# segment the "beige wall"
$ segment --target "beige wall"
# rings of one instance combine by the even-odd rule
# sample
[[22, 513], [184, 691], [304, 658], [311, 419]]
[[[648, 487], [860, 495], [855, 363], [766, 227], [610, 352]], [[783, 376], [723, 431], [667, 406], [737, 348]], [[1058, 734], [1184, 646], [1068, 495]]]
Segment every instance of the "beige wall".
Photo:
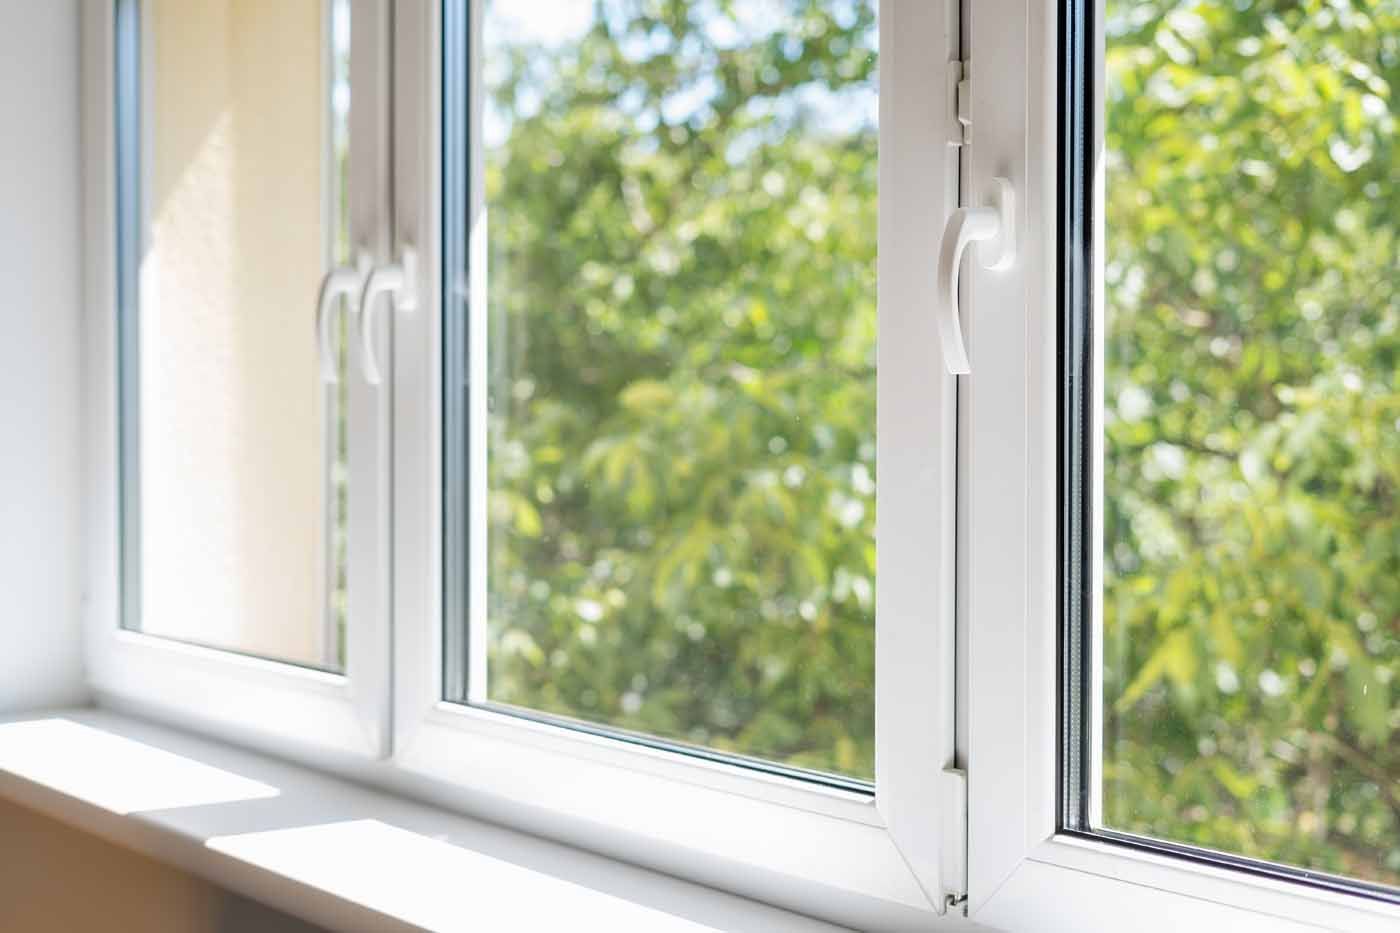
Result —
[[314, 300], [323, 262], [322, 180], [325, 89], [321, 0], [149, 0], [143, 5], [146, 64], [143, 137], [148, 241], [141, 272], [142, 625], [149, 632], [315, 664], [324, 663], [323, 587], [322, 398], [313, 338]]
[[0, 800], [0, 929], [8, 933], [82, 933], [88, 931], [167, 933], [314, 933], [318, 928], [232, 894], [201, 879], [83, 833], [27, 809]]

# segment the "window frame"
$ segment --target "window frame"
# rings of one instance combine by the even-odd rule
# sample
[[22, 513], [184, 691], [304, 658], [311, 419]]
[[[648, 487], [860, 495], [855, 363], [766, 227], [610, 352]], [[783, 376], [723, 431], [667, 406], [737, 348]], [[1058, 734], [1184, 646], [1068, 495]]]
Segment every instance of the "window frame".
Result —
[[[972, 107], [975, 137], [964, 165], [964, 184], [975, 191], [999, 173], [1026, 187], [1020, 242], [1033, 247], [1007, 276], [969, 267], [964, 280], [970, 293], [973, 373], [963, 412], [963, 473], [972, 479], [964, 488], [966, 585], [960, 606], [969, 634], [969, 918], [1006, 929], [1036, 928], [1052, 910], [1079, 930], [1158, 929], [1393, 929], [1400, 917], [1399, 905], [1062, 830], [1061, 594], [1064, 548], [1086, 541], [1095, 556], [1103, 533], [1092, 521], [1072, 539], [1062, 539], [1060, 404], [1065, 390], [1060, 369], [1064, 290], [1060, 272], [1085, 244], [1091, 249], [1089, 333], [1102, 333], [1101, 272], [1103, 199], [1101, 106], [1102, 98], [1102, 0], [1092, 0], [1085, 79], [1090, 85], [1088, 195], [1091, 199], [1090, 243], [1070, 242], [1061, 186], [1067, 169], [1059, 124], [1068, 117], [1061, 96], [1068, 78], [1063, 35], [1074, 0], [990, 0], [970, 5], [965, 26], [973, 53]], [[1090, 501], [1100, 494], [1102, 354], [1089, 342]], [[1081, 688], [1100, 696], [1099, 665], [1091, 663]], [[1097, 599], [1096, 570], [1089, 563], [1089, 599]], [[1004, 541], [1024, 541], [1024, 549], [1008, 554]]]
[[[877, 653], [891, 674], [876, 687], [885, 737], [877, 754], [883, 790], [874, 797], [440, 702], [439, 372], [437, 313], [381, 316], [377, 343], [395, 362], [374, 420], [378, 466], [394, 481], [352, 520], [352, 542], [389, 542], [395, 586], [388, 587], [389, 568], [351, 569], [357, 589], [369, 573], [399, 620], [391, 648], [388, 612], [375, 614], [366, 634], [350, 633], [348, 674], [341, 675], [122, 629], [117, 303], [115, 2], [85, 5], [82, 16], [85, 234], [85, 438], [88, 444], [85, 645], [88, 684], [99, 704], [275, 754], [769, 902], [867, 927], [918, 928], [943, 909], [941, 865], [955, 873], [945, 884], [960, 891], [963, 849], [960, 802], [938, 785], [941, 769], [953, 761], [952, 588], [945, 584], [928, 606], [911, 606], [904, 625], [879, 630]], [[354, 112], [372, 111], [381, 128], [352, 127], [356, 190], [397, 191], [392, 206], [359, 197], [352, 206], [352, 243], [368, 243], [377, 262], [392, 261], [401, 242], [422, 243], [423, 309], [439, 303], [438, 120], [440, 11], [434, 3], [397, 4], [391, 30], [387, 4], [352, 0]], [[903, 564], [905, 600], [952, 576], [952, 379], [942, 376], [930, 392], [906, 393], [879, 417], [897, 416], [907, 433], [928, 426], [930, 408], [948, 425], [901, 474], [877, 480], [887, 489], [906, 484], [905, 530], [923, 549], [907, 548]], [[946, 151], [945, 127], [915, 119], [930, 98], [946, 99], [948, 71], [913, 40], [932, 35], [954, 54], [953, 6], [939, 6], [943, 21], [912, 0], [882, 0], [882, 11], [900, 6], [921, 28], [897, 33], [883, 11], [882, 47], [898, 35], [906, 44], [902, 126], [909, 132], [897, 167], [884, 140], [881, 172], [927, 180], [928, 164], [918, 147]], [[932, 255], [951, 201], [952, 173], [884, 215], [912, 229], [910, 256]], [[905, 262], [902, 305], [907, 324], [933, 331], [918, 309], [933, 292], [917, 264]], [[930, 357], [908, 340], [900, 368], [905, 384], [919, 384]], [[929, 575], [927, 526], [941, 528], [936, 575]], [[935, 463], [943, 485], [930, 489], [915, 469]], [[930, 742], [923, 709], [940, 709], [937, 742]], [[522, 775], [551, 775], [530, 793]], [[397, 52], [389, 75], [389, 36]], [[882, 383], [895, 369], [882, 361]]]
[[[122, 451], [122, 421], [129, 391], [118, 384], [132, 376], [122, 361], [120, 318], [134, 293], [119, 290], [119, 250], [130, 250], [130, 236], [145, 237], [145, 207], [138, 190], [134, 203], [139, 220], [118, 214], [118, 133], [118, 93], [147, 94], [149, 59], [144, 53], [121, 85], [118, 45], [119, 6], [137, 33], [138, 49], [149, 43], [137, 0], [112, 0], [82, 6], [85, 269], [84, 423], [86, 478], [85, 658], [88, 684], [100, 704], [152, 714], [190, 728], [229, 738], [254, 737], [273, 745], [306, 746], [322, 753], [374, 758], [388, 753], [388, 564], [379, 530], [387, 520], [387, 408], [379, 393], [352, 376], [349, 402], [359, 441], [351, 443], [351, 470], [361, 488], [351, 496], [349, 559], [356, 592], [348, 618], [345, 672], [337, 673], [175, 640], [122, 627], [135, 602], [123, 578], [132, 575], [132, 536], [121, 515], [136, 499], [121, 474], [133, 465]], [[365, 0], [352, 0], [352, 83], [357, 104], [351, 122], [351, 186], [378, 193], [351, 203], [351, 238], [371, 246], [388, 196], [383, 122], [388, 104], [385, 73], [388, 10]], [[309, 312], [320, 270], [308, 270], [306, 292]], [[331, 0], [322, 0], [323, 30], [329, 30]], [[139, 264], [124, 274], [140, 278]], [[147, 166], [143, 161], [134, 168], [144, 176]], [[139, 109], [135, 133], [143, 133]]]
[[[351, 540], [381, 542], [361, 557], [383, 601], [363, 633], [351, 632], [347, 677], [121, 630], [116, 339], [115, 3], [87, 3], [82, 13], [85, 237], [86, 655], [89, 682], [100, 703], [270, 750], [330, 771], [764, 901], [863, 928], [900, 929], [957, 924], [944, 895], [966, 890], [971, 920], [1009, 929], [1039, 928], [1053, 915], [1087, 931], [1124, 926], [1282, 929], [1291, 924], [1381, 931], [1400, 921], [1395, 905], [1060, 832], [1058, 369], [1061, 0], [983, 0], [950, 6], [943, 21], [923, 0], [881, 0], [881, 190], [917, 192], [881, 203], [879, 395], [881, 566], [877, 581], [877, 787], [872, 796], [443, 701], [442, 436], [442, 92], [443, 4], [426, 0], [389, 5], [352, 0], [356, 109], [373, 110], [378, 129], [352, 133], [360, 168], [378, 193], [352, 222], [384, 263], [412, 242], [422, 254], [419, 312], [381, 316], [380, 347], [394, 359], [390, 384], [375, 396], [376, 461], [386, 477]], [[957, 152], [943, 135], [954, 120], [928, 119], [953, 94], [945, 61], [966, 60], [973, 142], [961, 149], [961, 204], [973, 204], [994, 175], [1010, 177], [1018, 188], [1020, 261], [1008, 272], [988, 272], [967, 261], [962, 280], [973, 373], [957, 383], [942, 371], [930, 309], [937, 303], [931, 267], [949, 210], [958, 203]], [[930, 149], [946, 152], [944, 185], [928, 185]], [[968, 768], [966, 828], [956, 780], [943, 777], [947, 767]]]
[[[874, 796], [444, 700], [444, 662], [442, 315], [413, 315], [396, 320], [394, 580], [396, 618], [394, 764], [404, 772], [447, 785], [499, 819], [565, 841], [774, 903], [864, 927], [899, 928], [924, 925], [964, 888], [960, 782], [941, 773], [954, 764], [954, 658], [953, 599], [955, 384], [942, 368], [930, 308], [937, 294], [924, 257], [935, 255], [947, 215], [955, 202], [957, 149], [948, 145], [948, 124], [927, 119], [929, 100], [946, 101], [951, 90], [946, 62], [957, 59], [956, 1], [880, 0], [880, 189], [920, 192], [881, 201], [879, 394], [877, 480], [881, 551], [877, 581], [876, 785]], [[480, 0], [400, 6], [396, 30], [396, 207], [400, 237], [432, 245], [420, 285], [432, 309], [462, 286], [444, 281], [441, 266], [442, 110], [443, 17], [455, 10], [480, 25]], [[929, 151], [945, 153], [942, 185], [929, 185]], [[483, 256], [479, 230], [466, 249]], [[480, 277], [466, 287], [480, 299]]]

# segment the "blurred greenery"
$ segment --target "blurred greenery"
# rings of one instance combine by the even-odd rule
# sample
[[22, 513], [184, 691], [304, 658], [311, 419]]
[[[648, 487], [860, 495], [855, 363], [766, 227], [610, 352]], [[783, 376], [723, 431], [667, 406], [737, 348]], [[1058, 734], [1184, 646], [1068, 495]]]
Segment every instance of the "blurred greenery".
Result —
[[655, 2], [608, 0], [595, 4], [591, 27], [553, 45], [508, 39], [513, 21], [560, 12], [556, 2], [488, 6], [485, 194], [489, 220], [489, 699], [866, 779], [873, 774], [873, 657], [876, 176], [874, 4], [870, 2]]
[[1118, 828], [1400, 885], [1400, 542], [1400, 242], [1397, 238], [1396, 90], [1400, 87], [1400, 3], [1337, 0], [1167, 2], [1108, 1], [1106, 23], [1105, 645], [1104, 818]]
[[[873, 3], [808, 0], [597, 0], [591, 21], [568, 36], [532, 37], [490, 17], [548, 12], [553, 3], [488, 3], [485, 188], [489, 220], [489, 699], [858, 777], [873, 775], [874, 416], [876, 151]], [[1400, 515], [1400, 331], [1394, 93], [1400, 77], [1400, 5], [1387, 2], [1107, 2], [1104, 818], [1109, 826], [1400, 884]]]

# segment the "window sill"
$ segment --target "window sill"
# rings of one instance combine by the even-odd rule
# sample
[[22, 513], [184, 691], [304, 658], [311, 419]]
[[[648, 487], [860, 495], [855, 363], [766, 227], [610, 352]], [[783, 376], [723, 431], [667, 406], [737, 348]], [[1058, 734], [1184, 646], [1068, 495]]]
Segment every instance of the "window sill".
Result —
[[325, 774], [108, 711], [84, 709], [10, 716], [0, 720], [0, 797], [200, 876], [228, 889], [335, 930], [555, 929], [582, 925], [592, 929], [811, 931], [837, 929], [799, 915], [333, 778]]

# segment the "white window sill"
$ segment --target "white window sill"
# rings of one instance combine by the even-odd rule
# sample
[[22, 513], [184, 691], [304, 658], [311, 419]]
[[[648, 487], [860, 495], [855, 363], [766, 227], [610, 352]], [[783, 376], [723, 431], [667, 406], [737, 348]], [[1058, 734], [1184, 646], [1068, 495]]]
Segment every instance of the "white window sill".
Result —
[[81, 709], [0, 718], [0, 796], [80, 829], [163, 861], [283, 911], [335, 930], [577, 929], [670, 931], [817, 931], [837, 928], [768, 906], [333, 778], [318, 772], [105, 710]]

